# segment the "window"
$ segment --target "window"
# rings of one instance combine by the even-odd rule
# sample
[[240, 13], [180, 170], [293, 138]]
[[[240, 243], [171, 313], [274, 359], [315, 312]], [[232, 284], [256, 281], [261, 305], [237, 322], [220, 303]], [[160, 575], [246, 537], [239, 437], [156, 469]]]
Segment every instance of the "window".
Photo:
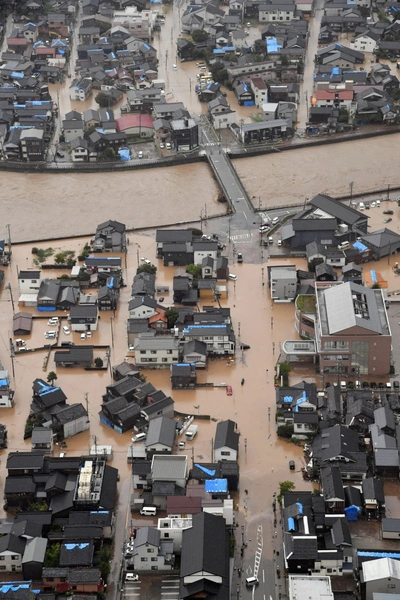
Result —
[[172, 354], [172, 350], [167, 350], [167, 354]]
[[0, 561], [5, 561], [5, 556], [1, 555], [3, 556], [0, 556]]
[[146, 350], [140, 350], [140, 354], [146, 354]]
[[230, 456], [230, 451], [221, 451], [221, 456]]
[[154, 548], [147, 548], [147, 553], [154, 553]]
[[158, 561], [158, 557], [151, 557], [151, 562], [157, 562]]
[[155, 350], [151, 350], [151, 354], [157, 354], [157, 351]]
[[20, 555], [12, 555], [11, 558], [11, 560], [18, 560], [20, 559]]
[[6, 570], [6, 566], [4, 565], [0, 565], [0, 571], [2, 571]]
[[165, 532], [163, 535], [164, 538], [169, 538], [169, 533]]
[[148, 560], [148, 558], [146, 557], [141, 557], [141, 562], [147, 562]]
[[169, 360], [166, 358], [162, 358], [162, 362], [166, 362]]
[[151, 570], [158, 570], [158, 566], [153, 566], [152, 565]]

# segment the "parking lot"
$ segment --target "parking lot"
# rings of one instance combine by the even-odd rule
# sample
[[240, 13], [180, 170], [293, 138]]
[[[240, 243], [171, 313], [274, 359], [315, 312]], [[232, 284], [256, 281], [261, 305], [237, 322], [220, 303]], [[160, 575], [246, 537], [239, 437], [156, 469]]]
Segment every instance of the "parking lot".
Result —
[[137, 598], [146, 598], [146, 600], [179, 600], [179, 577], [177, 574], [171, 575], [162, 574], [158, 575], [153, 572], [151, 574], [141, 575], [140, 574], [138, 582], [124, 582], [124, 585], [122, 593], [122, 600], [126, 599], [127, 600]]

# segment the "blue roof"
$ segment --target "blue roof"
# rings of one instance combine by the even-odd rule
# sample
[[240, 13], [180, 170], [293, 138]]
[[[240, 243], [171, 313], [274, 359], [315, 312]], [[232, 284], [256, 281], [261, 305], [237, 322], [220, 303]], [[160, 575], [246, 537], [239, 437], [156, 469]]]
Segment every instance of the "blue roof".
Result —
[[288, 530], [291, 531], [295, 531], [295, 523], [293, 517], [288, 517]]
[[8, 379], [0, 379], [0, 386], [7, 386], [9, 383]]
[[374, 283], [378, 282], [377, 281], [376, 271], [372, 269], [370, 271], [371, 279], [373, 282]]
[[67, 550], [73, 550], [77, 549], [81, 550], [89, 546], [89, 543], [69, 543], [64, 545]]
[[364, 551], [357, 551], [357, 555], [361, 557], [387, 558], [400, 559], [400, 553], [390, 552], [384, 552]]
[[297, 505], [299, 509], [299, 513], [302, 514], [303, 514], [303, 506], [300, 502], [296, 502], [296, 506]]
[[275, 37], [270, 36], [266, 38], [266, 44], [268, 53], [269, 52], [278, 52], [282, 47], [282, 45], [279, 45], [277, 41], [276, 37]]
[[24, 77], [23, 73], [17, 72], [12, 72], [11, 75], [11, 77], [20, 79], [24, 78]]
[[211, 480], [206, 480], [205, 483], [205, 492], [210, 493], [226, 493], [228, 490], [228, 484], [227, 479], [213, 479]]

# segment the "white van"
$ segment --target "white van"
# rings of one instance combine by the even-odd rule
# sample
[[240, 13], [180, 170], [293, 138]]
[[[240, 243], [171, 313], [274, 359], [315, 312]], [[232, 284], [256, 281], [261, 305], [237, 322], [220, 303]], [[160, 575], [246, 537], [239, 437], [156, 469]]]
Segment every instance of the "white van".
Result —
[[338, 249], [341, 250], [342, 250], [349, 247], [350, 245], [351, 244], [347, 241], [343, 242], [338, 245]]
[[144, 516], [155, 516], [157, 512], [157, 511], [156, 507], [143, 506], [140, 510], [140, 514]]
[[251, 576], [253, 577], [250, 577], [246, 578], [246, 587], [252, 587], [257, 586], [259, 585], [259, 581], [257, 577]]
[[363, 202], [359, 202], [359, 207], [358, 205], [359, 210], [365, 210], [365, 204]]
[[146, 440], [147, 434], [143, 432], [144, 433], [139, 433], [132, 437], [132, 442], [138, 442]]

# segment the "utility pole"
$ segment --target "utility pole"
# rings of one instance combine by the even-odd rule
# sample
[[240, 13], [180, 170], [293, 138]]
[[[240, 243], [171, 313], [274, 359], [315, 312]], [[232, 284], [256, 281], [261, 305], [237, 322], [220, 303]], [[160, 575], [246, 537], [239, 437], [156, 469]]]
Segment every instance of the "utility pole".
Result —
[[350, 199], [349, 206], [351, 206], [351, 204], [353, 196], [353, 189], [354, 183], [352, 180], [349, 184], [350, 192]]
[[11, 241], [10, 224], [8, 224], [6, 225], [8, 232], [8, 246], [9, 260], [11, 263], [11, 256], [12, 254]]
[[10, 355], [12, 367], [12, 371], [14, 380], [14, 385], [16, 384], [15, 377], [14, 359], [15, 353], [14, 348], [14, 344], [12, 338], [9, 338], [10, 348]]
[[110, 316], [110, 322], [111, 332], [112, 346], [114, 349], [114, 335], [113, 324], [114, 316]]
[[89, 417], [88, 399], [88, 393], [85, 393], [84, 396], [85, 403], [86, 405], [86, 409]]
[[13, 296], [12, 289], [10, 283], [8, 283], [6, 287], [6, 289], [8, 289], [10, 293], [10, 299], [11, 299], [13, 314], [15, 311], [15, 309]]
[[94, 443], [95, 451], [95, 455], [97, 458], [97, 436], [95, 435], [92, 436]]

